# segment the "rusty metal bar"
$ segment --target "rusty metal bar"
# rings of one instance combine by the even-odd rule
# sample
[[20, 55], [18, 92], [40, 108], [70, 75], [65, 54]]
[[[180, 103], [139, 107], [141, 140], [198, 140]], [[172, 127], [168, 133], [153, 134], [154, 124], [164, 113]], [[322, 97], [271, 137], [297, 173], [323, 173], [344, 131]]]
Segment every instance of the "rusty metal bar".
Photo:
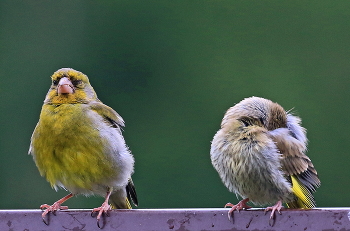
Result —
[[[227, 215], [228, 209], [144, 209], [122, 210], [114, 210], [109, 213], [109, 217], [104, 216], [101, 223], [103, 226], [102, 230], [127, 231], [141, 231], [145, 230], [160, 231], [181, 231], [188, 230], [192, 231], [203, 230], [230, 230], [234, 231], [243, 230], [318, 230], [350, 230], [350, 208], [321, 208], [309, 210], [289, 209], [282, 210], [282, 215], [278, 214], [272, 228], [269, 223], [269, 213], [265, 215], [263, 209], [252, 209], [239, 212], [234, 211], [234, 218], [229, 221]], [[46, 230], [72, 230], [76, 231], [81, 230], [87, 231], [94, 230], [98, 230], [96, 222], [96, 218], [91, 217], [91, 210], [75, 210], [59, 211], [54, 215], [50, 215], [49, 220], [50, 224], [47, 226], [41, 221], [41, 210], [0, 210], [0, 230]]]

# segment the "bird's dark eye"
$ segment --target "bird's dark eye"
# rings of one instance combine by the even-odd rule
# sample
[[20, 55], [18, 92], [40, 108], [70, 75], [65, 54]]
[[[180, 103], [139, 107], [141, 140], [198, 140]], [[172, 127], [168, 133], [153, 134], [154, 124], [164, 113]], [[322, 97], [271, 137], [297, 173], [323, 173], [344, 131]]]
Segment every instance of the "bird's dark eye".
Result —
[[56, 79], [52, 81], [52, 84], [56, 86], [58, 85], [59, 81], [60, 80]]

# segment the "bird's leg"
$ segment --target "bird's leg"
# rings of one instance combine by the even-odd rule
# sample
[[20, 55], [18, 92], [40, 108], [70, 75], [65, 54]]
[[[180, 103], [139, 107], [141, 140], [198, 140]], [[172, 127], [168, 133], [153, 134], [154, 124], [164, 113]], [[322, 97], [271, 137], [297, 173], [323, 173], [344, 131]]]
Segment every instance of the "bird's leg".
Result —
[[71, 193], [57, 201], [52, 205], [44, 204], [40, 206], [41, 211], [42, 210], [45, 209], [42, 215], [43, 222], [47, 225], [49, 224], [48, 220], [45, 219], [46, 215], [50, 212], [52, 212], [54, 215], [56, 211], [60, 209], [60, 210], [64, 210], [68, 209], [68, 206], [61, 206], [62, 202], [63, 203], [70, 198], [73, 197], [73, 194]]
[[[275, 211], [277, 210], [279, 214], [281, 214], [280, 210], [283, 208], [282, 203], [282, 202], [280, 199], [274, 206], [268, 207], [265, 209], [265, 214], [268, 213], [266, 212], [271, 210], [270, 221], [270, 226], [271, 226], [273, 226], [273, 225], [275, 218]], [[272, 221], [272, 225], [271, 224], [271, 220]]]
[[102, 215], [104, 212], [108, 217], [108, 211], [112, 210], [111, 209], [111, 207], [108, 202], [110, 196], [113, 190], [112, 186], [107, 192], [105, 199], [105, 200], [101, 206], [97, 208], [94, 208], [91, 214], [98, 212], [97, 219], [97, 225], [101, 230], [100, 224], [99, 222]]
[[235, 205], [231, 204], [233, 203], [228, 203], [225, 205], [225, 209], [228, 206], [233, 207], [229, 210], [228, 215], [228, 216], [229, 221], [232, 215], [234, 210], [237, 210], [238, 212], [243, 209], [248, 209], [252, 207], [246, 204], [249, 200], [249, 198], [247, 198], [240, 201], [240, 202]]

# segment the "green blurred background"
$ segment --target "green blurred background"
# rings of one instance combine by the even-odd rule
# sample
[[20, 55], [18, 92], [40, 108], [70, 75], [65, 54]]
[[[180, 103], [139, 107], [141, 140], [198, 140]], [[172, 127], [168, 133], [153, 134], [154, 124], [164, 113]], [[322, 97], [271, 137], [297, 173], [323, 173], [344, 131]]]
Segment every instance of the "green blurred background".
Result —
[[[237, 202], [236, 196], [226, 189], [211, 165], [209, 156], [210, 142], [216, 131], [226, 110], [246, 97], [257, 96], [268, 98], [293, 111], [303, 119], [303, 125], [308, 129], [309, 147], [308, 153], [319, 173], [322, 184], [315, 195], [318, 207], [349, 206], [349, 137], [350, 38], [350, 1], [203, 1], [144, 1], [140, 0], [108, 1], [69, 0], [57, 1], [33, 1], [1, 0], [0, 5], [0, 145], [0, 209], [38, 208], [41, 203], [52, 203], [67, 194], [64, 190], [54, 191], [37, 170], [31, 156], [27, 155], [31, 134], [37, 122], [43, 101], [49, 87], [52, 73], [62, 67], [71, 67], [87, 74], [100, 99], [120, 113], [126, 122], [124, 136], [136, 159], [134, 179], [141, 208], [223, 207], [226, 202]], [[70, 208], [89, 208], [99, 206], [103, 198], [79, 196], [66, 202]]]

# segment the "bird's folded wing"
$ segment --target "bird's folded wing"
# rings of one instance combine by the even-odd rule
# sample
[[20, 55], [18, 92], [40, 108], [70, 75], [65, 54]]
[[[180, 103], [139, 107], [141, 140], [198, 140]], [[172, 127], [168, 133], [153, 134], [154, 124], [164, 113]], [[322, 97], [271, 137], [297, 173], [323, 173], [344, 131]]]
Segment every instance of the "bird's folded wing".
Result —
[[135, 187], [131, 178], [130, 178], [126, 187], [127, 197], [129, 201], [132, 201], [135, 206], [138, 206], [137, 194], [136, 193]]
[[89, 104], [90, 108], [95, 111], [113, 125], [114, 127], [119, 128], [119, 126], [124, 127], [124, 121], [120, 115], [110, 107], [100, 102], [94, 102]]
[[291, 131], [287, 128], [281, 128], [273, 130], [270, 134], [281, 154], [281, 163], [282, 169], [287, 176], [296, 176], [305, 187], [312, 192], [314, 192], [316, 188], [320, 186], [320, 181], [317, 175], [317, 172], [314, 167], [309, 157], [304, 154], [306, 150], [306, 144], [296, 138]]

